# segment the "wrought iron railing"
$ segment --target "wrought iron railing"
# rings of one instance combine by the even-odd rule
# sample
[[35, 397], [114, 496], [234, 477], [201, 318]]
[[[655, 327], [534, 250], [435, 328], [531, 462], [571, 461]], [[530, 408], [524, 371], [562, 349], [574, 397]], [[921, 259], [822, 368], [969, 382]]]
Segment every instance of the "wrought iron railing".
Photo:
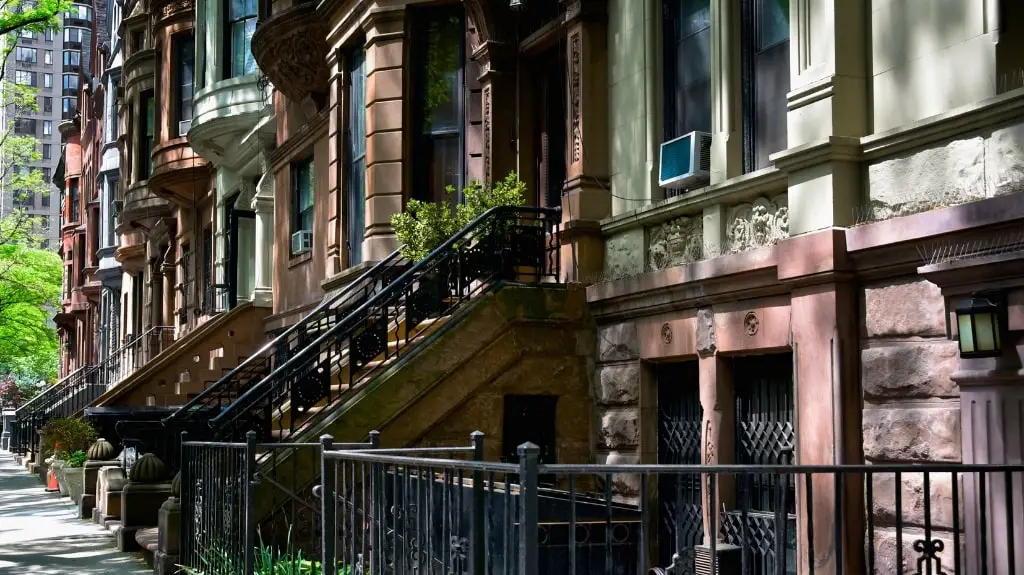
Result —
[[115, 386], [157, 356], [174, 341], [174, 328], [170, 326], [155, 326], [138, 336], [127, 335], [124, 344], [110, 353], [99, 366], [99, 376], [102, 384], [107, 388]]
[[406, 268], [406, 264], [396, 250], [337, 293], [327, 298], [302, 319], [288, 328], [183, 406], [168, 418], [168, 422], [208, 420], [268, 375], [275, 367], [343, 319], [345, 315], [379, 292]]
[[[302, 550], [304, 558], [315, 561], [320, 555], [322, 517], [320, 501], [314, 493], [315, 483], [298, 483], [296, 466], [319, 463], [324, 444], [329, 449], [358, 450], [376, 448], [379, 444], [378, 434], [372, 431], [369, 442], [336, 445], [332, 443], [260, 444], [255, 433], [251, 432], [244, 443], [220, 443], [189, 440], [191, 435], [181, 438], [181, 459], [184, 463], [181, 469], [182, 566], [201, 570], [207, 575], [234, 575], [254, 572], [256, 546], [261, 545], [268, 552], [260, 554], [272, 562], [286, 562], [297, 557], [281, 555], [287, 549]], [[260, 573], [285, 572], [281, 567], [260, 566]]]
[[40, 449], [39, 432], [50, 419], [72, 417], [78, 415], [93, 401], [102, 394], [104, 387], [98, 383], [97, 367], [89, 365], [78, 369], [56, 383], [16, 410], [11, 439], [12, 451], [23, 455], [29, 451], [36, 452]]
[[[538, 463], [539, 448], [528, 444], [520, 447], [518, 464], [434, 458], [414, 451], [380, 450], [354, 452], [323, 450], [322, 476], [324, 532], [323, 561], [325, 575], [356, 573], [410, 575], [414, 573], [550, 575], [727, 573], [757, 575], [792, 573], [910, 573], [925, 575], [1024, 572], [1024, 518], [1020, 499], [1024, 490], [1024, 465], [966, 464], [789, 466], [695, 465], [545, 465]], [[675, 486], [697, 485], [696, 512], [659, 516], [664, 498], [686, 499], [680, 493], [659, 493], [654, 487], [662, 476], [691, 477], [692, 481], [673, 481]], [[773, 501], [754, 501], [759, 481], [774, 477]], [[557, 489], [538, 487], [541, 475], [555, 476]]]
[[239, 396], [209, 422], [220, 438], [239, 438], [250, 430], [257, 430], [265, 441], [286, 441], [309, 426], [317, 413], [329, 412], [346, 394], [379, 374], [396, 359], [404, 356], [412, 349], [431, 322], [448, 317], [465, 304], [493, 290], [505, 282], [536, 283], [559, 280], [559, 210], [527, 207], [500, 207], [489, 210], [329, 328], [319, 334]]

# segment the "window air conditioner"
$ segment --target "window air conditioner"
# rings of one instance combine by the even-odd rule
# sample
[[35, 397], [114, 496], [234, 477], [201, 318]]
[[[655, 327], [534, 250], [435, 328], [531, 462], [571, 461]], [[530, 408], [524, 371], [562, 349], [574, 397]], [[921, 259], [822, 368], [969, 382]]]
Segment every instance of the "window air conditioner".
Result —
[[191, 124], [191, 120], [185, 120], [179, 121], [178, 130], [178, 136], [185, 136], [188, 132], [190, 128]]
[[312, 247], [312, 231], [306, 230], [293, 233], [291, 237], [291, 251], [293, 255], [305, 253], [311, 251]]
[[679, 190], [693, 189], [708, 184], [710, 177], [710, 158], [711, 134], [695, 131], [662, 144], [660, 156], [659, 183], [661, 187]]

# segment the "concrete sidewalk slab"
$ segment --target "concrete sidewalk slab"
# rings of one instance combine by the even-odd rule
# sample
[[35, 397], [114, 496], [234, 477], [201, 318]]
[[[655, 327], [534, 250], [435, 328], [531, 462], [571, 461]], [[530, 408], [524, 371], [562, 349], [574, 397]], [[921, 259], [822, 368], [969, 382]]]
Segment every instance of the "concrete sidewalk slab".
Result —
[[152, 573], [138, 554], [118, 553], [111, 533], [96, 524], [76, 518], [77, 509], [68, 498], [60, 498], [55, 494], [47, 493], [37, 478], [15, 464], [11, 454], [0, 451], [0, 575], [38, 574], [113, 575]]

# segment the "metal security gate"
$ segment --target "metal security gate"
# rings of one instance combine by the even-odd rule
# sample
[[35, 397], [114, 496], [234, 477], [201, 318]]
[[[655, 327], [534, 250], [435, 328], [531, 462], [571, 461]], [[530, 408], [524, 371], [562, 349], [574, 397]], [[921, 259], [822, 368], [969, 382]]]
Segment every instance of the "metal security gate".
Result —
[[[699, 374], [697, 361], [662, 365], [658, 367], [658, 464], [700, 464], [700, 450], [702, 409], [699, 398]], [[694, 573], [694, 547], [702, 542], [703, 532], [700, 480], [699, 475], [661, 474], [658, 481], [659, 514], [658, 565], [672, 565], [673, 555], [678, 554], [683, 573]]]
[[[791, 353], [734, 359], [732, 363], [735, 394], [735, 463], [742, 465], [790, 465], [794, 463], [795, 436], [793, 422], [794, 403]], [[726, 542], [741, 546], [745, 535], [748, 539], [744, 573], [763, 575], [778, 573], [781, 566], [788, 573], [796, 573], [795, 489], [792, 476], [777, 474], [751, 474], [737, 484], [737, 511], [726, 511], [722, 517], [722, 537]], [[778, 565], [780, 552], [787, 557], [783, 566]]]

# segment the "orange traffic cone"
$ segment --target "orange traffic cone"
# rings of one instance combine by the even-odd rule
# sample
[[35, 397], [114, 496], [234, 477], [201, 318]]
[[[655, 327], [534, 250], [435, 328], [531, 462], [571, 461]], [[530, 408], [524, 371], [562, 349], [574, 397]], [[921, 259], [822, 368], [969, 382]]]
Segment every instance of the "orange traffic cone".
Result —
[[47, 478], [47, 483], [46, 492], [55, 492], [59, 491], [59, 487], [57, 479], [54, 473], [52, 468], [48, 471]]

